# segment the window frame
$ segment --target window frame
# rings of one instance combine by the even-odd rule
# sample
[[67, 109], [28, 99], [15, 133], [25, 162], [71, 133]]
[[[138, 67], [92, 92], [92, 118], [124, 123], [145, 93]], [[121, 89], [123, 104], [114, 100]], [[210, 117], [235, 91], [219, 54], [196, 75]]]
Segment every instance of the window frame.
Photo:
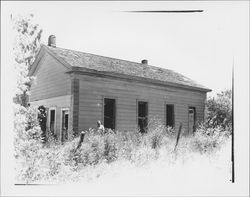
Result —
[[139, 123], [138, 118], [139, 120], [139, 102], [143, 102], [147, 103], [147, 125], [149, 122], [149, 101], [145, 99], [136, 99], [136, 119], [137, 131], [139, 128]]
[[69, 138], [69, 131], [70, 125], [69, 127], [70, 119], [70, 108], [68, 107], [63, 107], [65, 108], [61, 108], [60, 119], [60, 141], [63, 142], [65, 141], [62, 141], [62, 126], [63, 118], [62, 120], [63, 116], [62, 118], [63, 112], [64, 111], [68, 110], [68, 132], [67, 133]]
[[57, 112], [56, 107], [51, 107], [48, 109], [49, 113], [49, 126], [48, 124], [50, 132], [51, 130], [50, 126], [51, 122], [51, 111], [54, 110], [55, 110], [55, 114], [54, 127], [54, 135], [56, 131], [56, 116], [57, 118], [56, 113]]
[[169, 103], [165, 102], [165, 126], [168, 127], [167, 120], [168, 115], [167, 110], [167, 106], [170, 105], [168, 106], [173, 106], [173, 124], [172, 128], [175, 128], [175, 104], [171, 103]]
[[117, 120], [117, 99], [118, 101], [117, 97], [111, 96], [103, 96], [102, 99], [102, 104], [103, 102], [102, 109], [102, 123], [104, 127], [104, 120], [105, 104], [105, 99], [111, 99], [115, 100], [114, 107], [114, 129], [112, 130], [116, 130], [117, 126], [116, 128]]
[[194, 109], [194, 124], [193, 133], [195, 133], [197, 128], [197, 124], [196, 126], [197, 122], [197, 112], [196, 109], [198, 108], [192, 105], [188, 105], [187, 111], [188, 113], [188, 134], [189, 132], [189, 109], [192, 108]]

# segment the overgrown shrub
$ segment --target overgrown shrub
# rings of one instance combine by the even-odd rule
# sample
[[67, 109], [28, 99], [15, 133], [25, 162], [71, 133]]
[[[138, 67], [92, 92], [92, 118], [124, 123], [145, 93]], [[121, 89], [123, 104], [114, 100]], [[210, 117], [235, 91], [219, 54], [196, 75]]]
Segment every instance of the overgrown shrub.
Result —
[[116, 140], [118, 140], [115, 135], [111, 133], [108, 133], [104, 138], [104, 150], [103, 155], [105, 159], [108, 163], [112, 162], [116, 160], [118, 156], [118, 147], [117, 143], [120, 143]]
[[[77, 149], [79, 138], [71, 139], [63, 145], [53, 140], [51, 144], [42, 145], [36, 138], [32, 137], [28, 139], [24, 138], [25, 143], [21, 142], [17, 147], [19, 157], [18, 162], [21, 166], [18, 172], [21, 180], [28, 182], [34, 182], [42, 180], [55, 180], [60, 177], [65, 177], [63, 171], [67, 171], [67, 175], [78, 173], [84, 173], [84, 170], [101, 164], [114, 162], [118, 160], [124, 160], [129, 161], [133, 164], [138, 165], [142, 165], [155, 160], [161, 157], [167, 157], [169, 162], [173, 162], [179, 158], [183, 159], [188, 158], [190, 153], [195, 152], [201, 154], [209, 154], [219, 149], [227, 137], [228, 132], [222, 127], [208, 128], [204, 125], [200, 125], [193, 137], [186, 137], [182, 136], [176, 150], [175, 151], [176, 133], [173, 128], [167, 128], [159, 122], [150, 122], [147, 132], [142, 134], [138, 131], [132, 131], [122, 132], [118, 131], [114, 132], [108, 131], [103, 134], [97, 133], [91, 129], [86, 132], [82, 146]], [[25, 108], [20, 108], [16, 114], [19, 119], [23, 121], [16, 125], [16, 129], [23, 132], [27, 135], [34, 136], [25, 131], [27, 119]], [[37, 123], [32, 123], [29, 130], [36, 128]], [[31, 119], [35, 121], [33, 117]]]
[[215, 96], [217, 97], [208, 98], [207, 102], [206, 103], [206, 117], [205, 124], [207, 128], [215, 128], [219, 126], [223, 127], [224, 129], [229, 128], [231, 128], [232, 122], [232, 91], [230, 90], [225, 90], [227, 91], [223, 91]]
[[117, 140], [119, 141], [118, 146], [119, 150], [118, 151], [118, 157], [127, 160], [131, 160], [131, 152], [136, 149], [139, 145], [141, 141], [141, 134], [138, 132], [127, 131], [123, 132], [119, 132], [117, 136], [118, 136]]
[[198, 128], [194, 135], [191, 139], [192, 141], [192, 145], [193, 149], [199, 151], [200, 153], [204, 153], [208, 152], [209, 153], [221, 147], [226, 139], [228, 139], [229, 135], [227, 134], [229, 133], [226, 129], [221, 126], [218, 126], [214, 128], [208, 128], [202, 124], [198, 127]]
[[18, 175], [20, 175], [20, 178], [26, 182], [33, 181], [39, 179], [39, 163], [42, 158], [38, 151], [42, 148], [42, 145], [40, 139], [41, 132], [39, 124], [37, 120], [37, 108], [26, 108], [18, 104], [14, 104], [14, 151], [15, 149], [14, 155], [17, 161], [16, 170], [19, 171]]

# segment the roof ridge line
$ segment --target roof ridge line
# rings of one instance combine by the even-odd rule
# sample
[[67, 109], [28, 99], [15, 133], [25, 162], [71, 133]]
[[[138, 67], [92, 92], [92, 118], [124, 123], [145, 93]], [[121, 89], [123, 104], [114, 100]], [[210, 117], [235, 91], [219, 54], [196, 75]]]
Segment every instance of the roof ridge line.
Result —
[[[85, 52], [77, 50], [65, 48], [59, 47], [54, 47], [56, 48], [64, 50], [69, 50], [75, 52], [83, 53], [96, 56], [107, 58], [116, 60], [129, 62], [137, 64], [143, 67], [147, 67], [148, 66], [153, 67], [159, 69], [159, 68], [162, 69], [171, 71], [175, 72], [174, 70], [160, 67], [154, 66], [149, 64], [145, 64], [147, 65], [141, 63], [129, 60], [120, 59], [118, 58], [112, 57], [101, 55], [96, 54], [87, 52]], [[45, 46], [50, 49], [50, 48], [54, 48], [43, 44]]]

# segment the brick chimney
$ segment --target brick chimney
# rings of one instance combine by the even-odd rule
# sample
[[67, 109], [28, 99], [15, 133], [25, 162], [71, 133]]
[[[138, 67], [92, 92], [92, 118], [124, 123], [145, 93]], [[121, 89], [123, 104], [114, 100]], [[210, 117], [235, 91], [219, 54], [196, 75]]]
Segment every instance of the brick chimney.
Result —
[[148, 65], [148, 60], [145, 59], [140, 62], [143, 64]]
[[55, 47], [56, 47], [56, 36], [54, 35], [50, 35], [48, 39], [48, 46]]

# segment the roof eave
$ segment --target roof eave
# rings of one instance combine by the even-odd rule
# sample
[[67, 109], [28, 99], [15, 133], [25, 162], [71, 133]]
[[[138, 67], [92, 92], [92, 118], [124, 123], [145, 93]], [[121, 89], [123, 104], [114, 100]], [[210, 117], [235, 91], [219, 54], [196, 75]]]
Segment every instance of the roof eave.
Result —
[[161, 80], [150, 79], [142, 77], [133, 76], [119, 73], [115, 73], [103, 71], [99, 71], [91, 69], [79, 67], [71, 67], [71, 70], [66, 72], [67, 73], [76, 73], [88, 75], [99, 76], [112, 77], [114, 80], [114, 78], [119, 79], [124, 79], [147, 83], [149, 83], [164, 86], [169, 86], [181, 88], [186, 89], [199, 91], [204, 92], [210, 92], [213, 90], [206, 88], [198, 87], [181, 84], [169, 82], [159, 81]]

